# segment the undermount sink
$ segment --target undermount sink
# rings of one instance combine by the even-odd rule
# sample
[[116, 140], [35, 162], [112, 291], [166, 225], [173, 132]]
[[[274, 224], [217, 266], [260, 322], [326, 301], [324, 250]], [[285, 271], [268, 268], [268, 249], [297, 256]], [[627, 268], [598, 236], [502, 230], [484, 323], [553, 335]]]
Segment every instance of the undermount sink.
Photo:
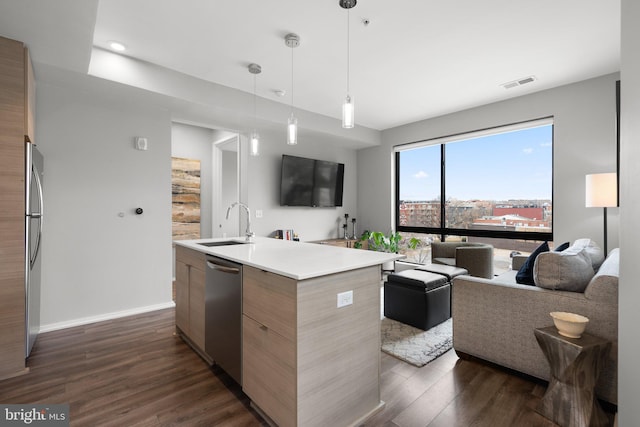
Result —
[[207, 242], [197, 243], [200, 245], [211, 247], [221, 246], [236, 245], [245, 244], [249, 242], [241, 241], [229, 240], [227, 241], [221, 241]]

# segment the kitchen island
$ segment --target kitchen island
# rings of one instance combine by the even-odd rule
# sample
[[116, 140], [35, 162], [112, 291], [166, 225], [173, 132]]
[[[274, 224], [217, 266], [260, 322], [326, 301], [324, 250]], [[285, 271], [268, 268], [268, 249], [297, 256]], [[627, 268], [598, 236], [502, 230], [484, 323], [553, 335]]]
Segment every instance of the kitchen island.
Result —
[[242, 295], [238, 310], [241, 321], [241, 385], [255, 407], [268, 421], [281, 426], [344, 426], [357, 425], [384, 405], [380, 400], [380, 301], [381, 263], [403, 257], [398, 255], [308, 243], [256, 238], [254, 243], [208, 247], [201, 244], [225, 239], [176, 241], [176, 327], [179, 334], [207, 360], [211, 359], [204, 350], [205, 329], [217, 326], [204, 323], [204, 273], [207, 256], [222, 258], [242, 265]]

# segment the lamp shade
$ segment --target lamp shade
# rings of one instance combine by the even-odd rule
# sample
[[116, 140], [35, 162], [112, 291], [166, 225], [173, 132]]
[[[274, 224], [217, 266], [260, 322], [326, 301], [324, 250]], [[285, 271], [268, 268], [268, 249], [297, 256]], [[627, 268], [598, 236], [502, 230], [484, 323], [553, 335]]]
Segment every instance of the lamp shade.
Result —
[[599, 173], [586, 175], [585, 196], [585, 207], [615, 207], [618, 205], [617, 194], [617, 173]]

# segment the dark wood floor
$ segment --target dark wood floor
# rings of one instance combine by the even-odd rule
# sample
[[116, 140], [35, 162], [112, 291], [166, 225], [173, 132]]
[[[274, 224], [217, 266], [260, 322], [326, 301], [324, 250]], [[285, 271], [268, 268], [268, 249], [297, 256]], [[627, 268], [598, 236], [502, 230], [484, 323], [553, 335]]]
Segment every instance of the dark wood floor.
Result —
[[[168, 309], [150, 313], [43, 334], [39, 337], [29, 362], [30, 374], [0, 382], [0, 403], [70, 403], [71, 426], [257, 426], [264, 425], [237, 384], [217, 368], [211, 369], [182, 341], [174, 335], [174, 310]], [[451, 351], [422, 368], [416, 368], [382, 353], [381, 397], [386, 403], [384, 409], [367, 422], [364, 426], [555, 426], [533, 410], [545, 390], [544, 386], [475, 361], [461, 360]]]

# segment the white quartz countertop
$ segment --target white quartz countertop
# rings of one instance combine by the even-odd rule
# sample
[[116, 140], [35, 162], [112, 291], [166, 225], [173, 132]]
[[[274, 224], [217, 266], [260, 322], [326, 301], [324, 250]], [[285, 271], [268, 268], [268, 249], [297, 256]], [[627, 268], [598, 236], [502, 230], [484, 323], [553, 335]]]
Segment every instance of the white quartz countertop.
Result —
[[244, 238], [224, 238], [174, 241], [175, 244], [215, 256], [298, 280], [302, 280], [381, 264], [385, 262], [404, 258], [404, 255], [338, 247], [323, 244], [288, 241], [263, 237], [256, 237], [253, 243], [209, 247], [198, 244], [204, 242], [225, 241], [229, 240], [244, 241]]

